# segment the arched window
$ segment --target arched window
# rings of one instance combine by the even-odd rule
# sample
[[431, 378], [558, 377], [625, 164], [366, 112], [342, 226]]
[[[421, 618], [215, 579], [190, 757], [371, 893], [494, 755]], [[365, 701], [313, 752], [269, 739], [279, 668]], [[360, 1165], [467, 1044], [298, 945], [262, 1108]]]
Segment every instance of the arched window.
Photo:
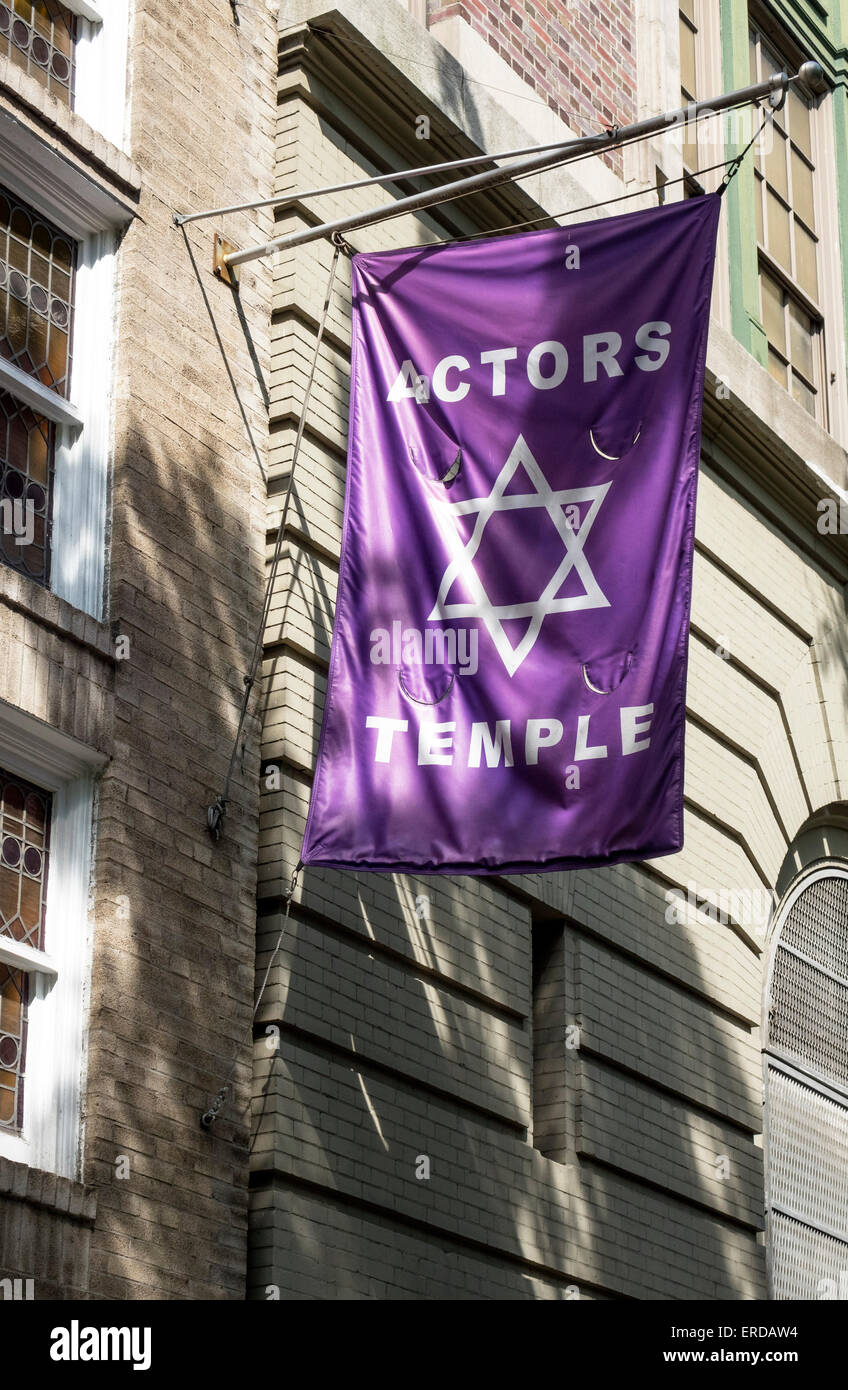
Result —
[[806, 875], [789, 893], [779, 912], [766, 996], [765, 1073], [767, 1176], [767, 1221], [771, 1290], [773, 1299], [848, 1299], [848, 868], [825, 867]]

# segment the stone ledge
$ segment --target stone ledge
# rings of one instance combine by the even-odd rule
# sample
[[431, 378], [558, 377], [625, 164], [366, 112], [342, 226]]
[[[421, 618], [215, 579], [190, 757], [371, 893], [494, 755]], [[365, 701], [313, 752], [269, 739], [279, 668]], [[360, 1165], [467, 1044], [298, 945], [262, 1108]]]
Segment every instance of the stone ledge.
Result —
[[0, 1157], [0, 1202], [4, 1199], [20, 1202], [52, 1212], [92, 1226], [96, 1218], [97, 1196], [95, 1189], [82, 1183], [37, 1169]]
[[[392, 0], [291, 0], [280, 9], [281, 58], [300, 32], [307, 36], [311, 27], [332, 31], [338, 40], [337, 52], [328, 44], [313, 46], [312, 57], [317, 65], [338, 63], [344, 43], [357, 45], [354, 51], [364, 63], [363, 44], [372, 48], [365, 71], [367, 82], [376, 78], [389, 85], [393, 98], [405, 100], [411, 114], [425, 113], [421, 100], [432, 104], [436, 122], [427, 155], [446, 159], [470, 153], [472, 149], [505, 150], [532, 147], [539, 139], [503, 100], [505, 94], [493, 93], [466, 80], [468, 74], [452, 52], [440, 42], [435, 31], [428, 30]], [[603, 215], [603, 208], [587, 208], [585, 204], [619, 195], [625, 189], [621, 179], [598, 158], [570, 166], [545, 170], [522, 178], [521, 185], [503, 185], [497, 192], [502, 196], [520, 194], [520, 203], [533, 216], [533, 207], [551, 210], [549, 217], [564, 215], [567, 208], [582, 208], [582, 221]], [[573, 138], [574, 132], [557, 118], [551, 125], [552, 140]]]
[[[725, 328], [711, 318], [703, 412], [703, 447], [708, 456], [711, 444], [720, 448], [742, 465], [749, 476], [790, 509], [815, 536], [815, 508], [820, 498], [843, 496], [848, 483], [848, 451], [792, 398]], [[845, 535], [822, 537], [829, 549], [846, 554]]]
[[[81, 157], [87, 173], [91, 177], [91, 163], [95, 164], [109, 185], [112, 196], [119, 190], [136, 202], [141, 191], [141, 173], [131, 159], [91, 127], [88, 123], [44, 89], [37, 80], [15, 65], [7, 57], [0, 57], [0, 100], [9, 108], [13, 107], [35, 127], [42, 127], [38, 132], [45, 139], [44, 127], [52, 138], [49, 142], [56, 151], [73, 160], [74, 155]], [[128, 216], [133, 215], [134, 207], [128, 206]]]
[[19, 613], [35, 622], [40, 626], [85, 648], [98, 658], [113, 667], [116, 662], [113, 639], [109, 627], [75, 607], [67, 601], [23, 574], [0, 564], [0, 606]]

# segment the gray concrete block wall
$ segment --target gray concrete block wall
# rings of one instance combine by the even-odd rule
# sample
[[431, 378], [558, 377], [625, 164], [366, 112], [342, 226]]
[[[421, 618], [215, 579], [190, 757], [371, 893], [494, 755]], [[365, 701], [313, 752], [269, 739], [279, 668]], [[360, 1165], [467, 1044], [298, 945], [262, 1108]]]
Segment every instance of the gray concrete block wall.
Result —
[[631, 1076], [588, 1055], [578, 1059], [569, 1080], [579, 1095], [576, 1151], [589, 1159], [637, 1177], [731, 1217], [755, 1232], [763, 1227], [763, 1151], [753, 1134], [725, 1120], [719, 1121], [696, 1105], [693, 1098], [682, 1099], [652, 1086], [647, 1078]]
[[[599, 1298], [596, 1291], [530, 1268], [522, 1261], [507, 1262], [484, 1251], [440, 1237], [436, 1243], [426, 1229], [411, 1224], [401, 1225], [379, 1212], [343, 1202], [331, 1194], [317, 1195], [307, 1190], [271, 1184], [254, 1192], [247, 1297], [254, 1299], [306, 1300], [311, 1299], [440, 1300], [567, 1300]], [[281, 1283], [266, 1284], [269, 1254], [273, 1257]]]
[[[272, 970], [256, 1022], [266, 1030], [275, 1024], [312, 1037], [335, 1049], [353, 1048], [373, 1062], [393, 1069], [401, 1066], [405, 1076], [526, 1130], [530, 1120], [530, 1045], [524, 1017], [496, 1012], [496, 1002], [469, 993], [470, 971], [464, 972], [461, 986], [435, 970], [428, 971], [363, 935], [294, 913], [286, 924], [283, 958]], [[267, 936], [263, 917], [258, 940], [259, 958], [276, 938], [274, 918]], [[438, 1030], [438, 1049], [433, 1044], [434, 1022]]]

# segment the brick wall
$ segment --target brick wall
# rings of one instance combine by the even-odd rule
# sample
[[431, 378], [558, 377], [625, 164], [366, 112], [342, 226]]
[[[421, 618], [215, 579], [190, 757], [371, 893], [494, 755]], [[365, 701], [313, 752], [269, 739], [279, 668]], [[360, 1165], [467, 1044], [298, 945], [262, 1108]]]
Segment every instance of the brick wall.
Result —
[[35, 1300], [72, 1300], [86, 1297], [88, 1293], [91, 1238], [95, 1220], [96, 1193], [82, 1184], [0, 1158], [0, 1301], [31, 1298]]
[[[827, 734], [815, 686], [814, 649], [836, 629], [845, 559], [817, 563], [814, 510], [756, 490], [751, 474], [774, 463], [777, 439], [748, 447], [750, 422], [779, 419], [778, 389], [718, 332], [711, 346], [713, 368], [758, 405], [747, 413], [710, 385], [698, 515], [688, 702], [685, 848], [653, 864], [480, 880], [304, 871], [263, 998], [255, 1054], [249, 1291], [251, 1298], [565, 1298], [760, 1299], [766, 1296], [760, 1016], [765, 955], [762, 937], [731, 916], [676, 920], [669, 912], [669, 892], [765, 891], [778, 880], [793, 837], [810, 812], [840, 795], [827, 759], [848, 770], [838, 733]], [[260, 824], [258, 973], [263, 974], [283, 926], [281, 898], [300, 851], [326, 683], [338, 572], [350, 366], [350, 276], [343, 262], [310, 404], [286, 549], [266, 632], [263, 758], [281, 774], [264, 787]], [[361, 48], [284, 27], [277, 147], [279, 189], [352, 179], [374, 167], [413, 164], [411, 114], [457, 88], [454, 72], [428, 80], [440, 56], [421, 29], [397, 18], [392, 53], [409, 53], [410, 93]], [[275, 283], [268, 532], [277, 526], [330, 254], [320, 243], [280, 257]], [[449, 205], [427, 219], [392, 222], [351, 236], [358, 249], [375, 251], [442, 236]], [[374, 3], [343, 5], [359, 45], [386, 20]], [[830, 654], [818, 664], [832, 673], [826, 701], [838, 725], [845, 702], [844, 670]], [[327, 201], [328, 217], [375, 203], [373, 189]], [[485, 139], [485, 97], [474, 91], [475, 131]], [[440, 156], [445, 131], [433, 116], [432, 158]], [[304, 225], [303, 211], [294, 208], [283, 225]], [[421, 1155], [430, 1158], [429, 1178], [415, 1173]], [[482, 218], [480, 204], [467, 200], [466, 216]]]
[[[614, 124], [625, 125], [635, 120], [636, 102], [635, 18], [633, 0], [447, 0], [428, 0], [428, 21], [431, 26], [458, 15], [487, 40], [488, 45], [578, 134], [591, 133]], [[621, 157], [618, 153], [609, 162], [620, 173]]]
[[[300, 848], [324, 695], [338, 570], [349, 382], [350, 270], [343, 260], [316, 378], [287, 543], [266, 633], [264, 689], [249, 718], [223, 841], [214, 847], [205, 830], [205, 808], [224, 781], [268, 554], [278, 521], [331, 252], [323, 243], [244, 270], [238, 298], [209, 274], [213, 225], [176, 230], [171, 213], [412, 164], [418, 92], [318, 34], [288, 33], [279, 79], [272, 7], [243, 6], [240, 29], [220, 0], [190, 0], [176, 34], [171, 2], [135, 0], [130, 186], [140, 198], [121, 250], [109, 611], [101, 626], [11, 572], [2, 572], [0, 696], [112, 756], [98, 790], [83, 1184], [0, 1163], [0, 1275], [27, 1277], [39, 1259], [45, 1297], [241, 1299], [249, 1297], [662, 1298], [762, 1298], [761, 945], [734, 922], [670, 923], [668, 886], [761, 888], [777, 881], [794, 830], [848, 784], [848, 746], [827, 731], [827, 710], [844, 709], [844, 674], [825, 638], [840, 630], [845, 566], [805, 534], [803, 515], [757, 493], [737, 455], [731, 408], [712, 403], [701, 487], [690, 665], [686, 848], [670, 862], [499, 881], [305, 872], [250, 1043], [251, 982], [263, 974], [282, 926], [281, 898]], [[506, 220], [501, 207], [478, 201], [359, 234], [356, 244], [381, 249]], [[617, 23], [602, 7], [539, 6], [525, 48], [566, 39], [590, 55]], [[587, 87], [557, 96], [570, 123], [629, 119], [631, 97], [624, 75], [607, 102], [586, 64]], [[268, 239], [274, 220], [263, 211], [227, 220], [226, 234], [239, 245]], [[234, 1095], [210, 1134], [197, 1121], [235, 1062]], [[503, 42], [519, 40], [515, 11], [488, 5], [476, 14]], [[321, 204], [329, 216], [392, 197], [370, 189]], [[532, 980], [530, 934], [563, 923]], [[456, 132], [434, 117], [434, 152], [451, 153]], [[256, 792], [259, 754], [282, 774]], [[364, 31], [378, 5], [366, 0], [354, 16]], [[115, 661], [114, 635], [130, 639], [126, 660]], [[471, 4], [433, 9], [475, 20]], [[631, 60], [613, 52], [606, 65], [623, 75]], [[562, 1046], [567, 1024], [579, 1027], [579, 1046]], [[254, 1134], [248, 1211], [250, 1101]], [[510, 190], [512, 215], [529, 212]]]
[[[142, 175], [138, 216], [127, 230], [121, 250], [109, 619], [115, 634], [129, 638], [128, 658], [117, 662], [112, 757], [99, 791], [84, 1179], [98, 1190], [97, 1219], [91, 1242], [91, 1292], [97, 1298], [242, 1298], [246, 1252], [247, 1138], [245, 1111], [250, 1061], [258, 755], [255, 714], [248, 723], [244, 762], [237, 763], [226, 833], [216, 848], [205, 829], [206, 807], [223, 785], [256, 621], [261, 609], [262, 473], [268, 430], [261, 372], [267, 369], [269, 268], [261, 265], [243, 274], [239, 299], [211, 274], [213, 223], [177, 230], [172, 213], [269, 195], [273, 157], [275, 33], [266, 9], [252, 5], [236, 27], [230, 6], [215, 0], [193, 0], [178, 10], [164, 0], [135, 0], [132, 45], [131, 155]], [[225, 231], [240, 244], [268, 239], [271, 218], [263, 212], [229, 220]], [[236, 1063], [234, 1095], [211, 1134], [201, 1130], [198, 1120]]]

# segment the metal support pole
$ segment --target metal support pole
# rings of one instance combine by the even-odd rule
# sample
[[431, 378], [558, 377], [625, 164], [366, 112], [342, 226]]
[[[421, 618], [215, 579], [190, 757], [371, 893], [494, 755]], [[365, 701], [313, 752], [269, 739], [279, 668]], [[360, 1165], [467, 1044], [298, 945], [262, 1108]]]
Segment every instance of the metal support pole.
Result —
[[749, 86], [721, 96], [603, 133], [566, 142], [552, 150], [548, 147], [502, 168], [484, 171], [434, 189], [428, 189], [389, 204], [282, 236], [263, 245], [232, 253], [224, 258], [227, 265], [232, 267], [338, 233], [344, 234], [408, 212], [420, 211], [452, 198], [490, 189], [512, 180], [536, 173], [569, 159], [614, 148], [627, 141], [643, 138], [700, 117], [775, 96], [800, 80], [815, 88], [821, 82], [822, 70], [817, 63], [809, 62], [791, 77], [784, 73], [774, 75], [766, 82]]
[[173, 214], [173, 221], [178, 227], [209, 218], [270, 207], [280, 207], [326, 195], [358, 190], [366, 187], [391, 183], [410, 178], [438, 174], [504, 159], [511, 159], [548, 150], [557, 151], [562, 149], [562, 141], [544, 145], [538, 145], [492, 154], [480, 154], [441, 163], [394, 171], [334, 185], [302, 190], [295, 190], [267, 199], [251, 201], [188, 214]]

